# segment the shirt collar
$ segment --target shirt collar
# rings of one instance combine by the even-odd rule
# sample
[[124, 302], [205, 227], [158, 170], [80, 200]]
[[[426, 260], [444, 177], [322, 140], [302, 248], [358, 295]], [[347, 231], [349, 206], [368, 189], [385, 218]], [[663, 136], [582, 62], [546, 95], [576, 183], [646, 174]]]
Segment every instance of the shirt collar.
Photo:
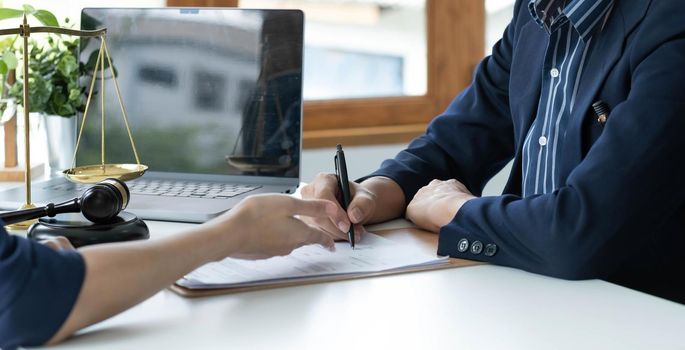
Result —
[[607, 14], [613, 6], [614, 0], [530, 0], [529, 4], [529, 8], [531, 15], [536, 22], [550, 33], [569, 20], [584, 42], [587, 42], [592, 35], [599, 29], [603, 28]]

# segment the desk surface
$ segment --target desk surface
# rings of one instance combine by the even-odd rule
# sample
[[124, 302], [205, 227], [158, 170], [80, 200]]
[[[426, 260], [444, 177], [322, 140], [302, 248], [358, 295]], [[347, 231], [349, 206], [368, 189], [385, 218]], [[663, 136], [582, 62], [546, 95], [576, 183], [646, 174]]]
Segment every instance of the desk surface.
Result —
[[[598, 280], [582, 281], [567, 281], [541, 276], [503, 267], [482, 265], [468, 267], [258, 291], [187, 300], [166, 289], [139, 305], [113, 318], [84, 330], [54, 349], [182, 349], [191, 348], [214, 349], [387, 349], [392, 348], [445, 349], [577, 349], [590, 348], [613, 349], [685, 349], [685, 306]], [[149, 221], [153, 239], [177, 232], [190, 225]]]

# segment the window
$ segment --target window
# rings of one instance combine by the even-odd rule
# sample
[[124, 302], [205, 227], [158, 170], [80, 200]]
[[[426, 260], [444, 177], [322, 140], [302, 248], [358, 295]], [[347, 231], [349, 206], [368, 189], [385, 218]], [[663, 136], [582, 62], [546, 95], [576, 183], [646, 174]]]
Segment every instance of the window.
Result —
[[239, 6], [247, 8], [288, 8], [301, 9], [305, 14], [304, 100], [321, 100], [400, 96], [425, 96], [427, 67], [426, 60], [425, 0], [239, 0]]
[[373, 53], [365, 53], [319, 47], [305, 47], [304, 79], [303, 96], [305, 100], [323, 100], [341, 98], [356, 98], [390, 96], [402, 96], [405, 92], [403, 88], [406, 80], [404, 70], [406, 63], [402, 56], [394, 55], [388, 55]]
[[490, 54], [492, 48], [495, 43], [500, 40], [506, 27], [512, 19], [513, 13], [513, 8], [515, 0], [485, 0], [486, 16], [485, 22], [486, 24], [485, 46], [487, 54]]
[[57, 17], [61, 24], [63, 24], [63, 20], [68, 17], [77, 28], [80, 24], [80, 12], [82, 8], [87, 7], [162, 7], [166, 5], [167, 0], [110, 0], [106, 1], [100, 0], [61, 0], [57, 1], [53, 0], [5, 0], [1, 2], [3, 7], [21, 9], [23, 4], [29, 4], [38, 9], [45, 9], [50, 11]]
[[[483, 0], [427, 0], [419, 2], [424, 4], [425, 29], [424, 38], [426, 50], [425, 75], [425, 92], [406, 93], [400, 96], [369, 97], [361, 98], [310, 99], [304, 102], [304, 147], [328, 147], [336, 143], [353, 144], [373, 144], [399, 142], [406, 142], [424, 131], [427, 123], [438, 114], [443, 111], [451, 100], [470, 83], [474, 68], [484, 55], [484, 18], [485, 8]], [[411, 0], [301, 0], [310, 4], [332, 3], [343, 4], [361, 4], [376, 3], [388, 6], [418, 2]], [[400, 46], [405, 45], [401, 40], [394, 44]], [[261, 4], [275, 1], [256, 1]]]
[[148, 83], [154, 86], [155, 85], [171, 89], [177, 87], [178, 83], [178, 79], [175, 71], [170, 67], [159, 67], [155, 65], [143, 65], [138, 70], [138, 77], [141, 83]]

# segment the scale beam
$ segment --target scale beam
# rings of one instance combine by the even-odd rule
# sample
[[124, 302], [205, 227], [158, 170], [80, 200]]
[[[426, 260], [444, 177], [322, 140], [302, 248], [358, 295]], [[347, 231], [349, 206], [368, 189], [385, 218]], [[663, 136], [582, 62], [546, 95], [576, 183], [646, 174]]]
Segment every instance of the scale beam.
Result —
[[[76, 151], [74, 155], [74, 163], [72, 168], [64, 171], [65, 176], [72, 181], [85, 183], [89, 183], [101, 177], [110, 177], [128, 180], [142, 176], [148, 167], [140, 163], [128, 122], [126, 113], [121, 97], [113, 66], [105, 45], [106, 28], [94, 30], [79, 30], [49, 26], [30, 27], [25, 14], [22, 23], [18, 28], [0, 29], [0, 36], [11, 35], [18, 35], [23, 39], [22, 52], [24, 82], [23, 87], [25, 146], [26, 169], [25, 174], [25, 184], [26, 200], [21, 209], [36, 207], [31, 203], [30, 145], [29, 134], [29, 113], [30, 109], [29, 82], [27, 78], [29, 70], [29, 44], [28, 40], [32, 33], [48, 33], [82, 37], [99, 37], [102, 41], [99, 61], [102, 83], [104, 87], [105, 55], [115, 83], [117, 95], [128, 134], [136, 160], [136, 164], [104, 164], [104, 89], [100, 92], [103, 98], [102, 109], [102, 131], [103, 137], [102, 144], [103, 148], [102, 165], [95, 167], [91, 166], [75, 167]], [[92, 97], [92, 84], [81, 127], [81, 132], [86, 119], [88, 106]], [[15, 225], [21, 228], [29, 225], [32, 222], [23, 222]], [[97, 67], [93, 78], [93, 82], [97, 72]], [[78, 152], [78, 142], [76, 150]]]

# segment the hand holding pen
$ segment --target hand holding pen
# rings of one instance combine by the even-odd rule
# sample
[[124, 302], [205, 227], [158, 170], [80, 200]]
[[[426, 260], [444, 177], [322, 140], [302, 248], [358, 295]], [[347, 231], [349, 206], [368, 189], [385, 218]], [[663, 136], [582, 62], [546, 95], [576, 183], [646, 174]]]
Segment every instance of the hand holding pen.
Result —
[[[404, 196], [400, 187], [390, 179], [383, 177], [371, 177], [362, 183], [350, 182], [347, 172], [346, 158], [340, 146], [334, 158], [336, 173], [320, 173], [308, 184], [302, 187], [301, 194], [303, 199], [323, 199], [338, 203], [338, 210], [327, 218], [318, 218], [302, 217], [308, 224], [322, 229], [338, 240], [348, 240], [352, 242], [352, 236], [356, 244], [360, 241], [363, 230], [363, 225], [370, 222], [381, 222], [400, 217], [404, 210]], [[376, 205], [380, 198], [378, 193], [382, 193], [383, 206]], [[344, 193], [348, 194], [347, 200]], [[351, 224], [355, 227], [350, 229]]]

